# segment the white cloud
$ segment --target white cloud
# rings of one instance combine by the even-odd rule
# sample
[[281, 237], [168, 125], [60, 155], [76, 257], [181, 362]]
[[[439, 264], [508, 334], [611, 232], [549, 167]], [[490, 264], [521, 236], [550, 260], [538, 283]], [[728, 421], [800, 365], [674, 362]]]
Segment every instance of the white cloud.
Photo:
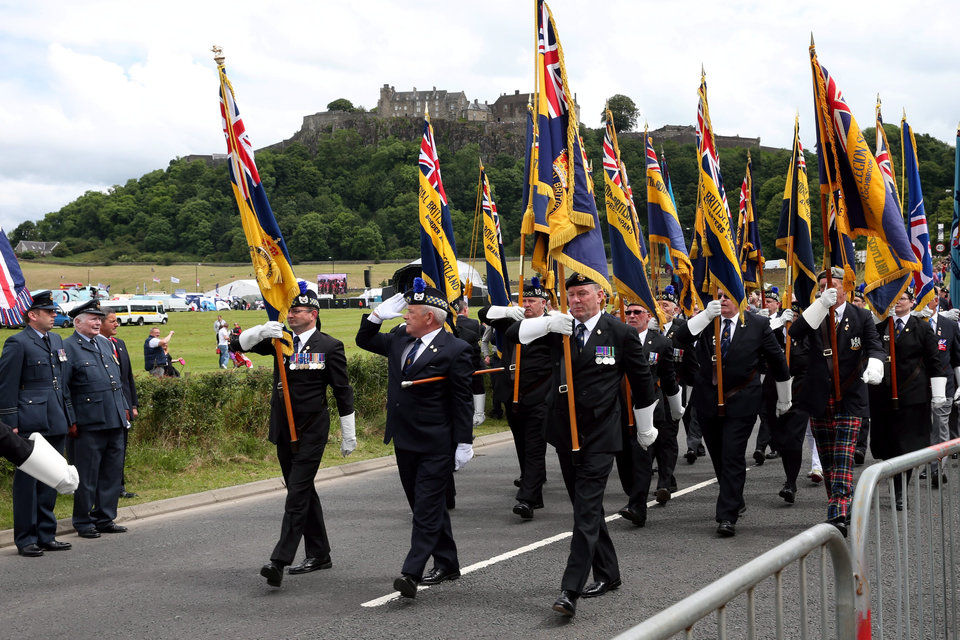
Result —
[[[360, 5], [329, 0], [274, 3], [239, 0], [228, 5], [170, 0], [161, 7], [137, 2], [41, 0], [35, 3], [0, 4], [0, 56], [6, 67], [0, 86], [4, 152], [0, 160], [0, 219], [7, 228], [57, 209], [89, 189], [120, 183], [166, 165], [175, 156], [223, 151], [211, 44], [223, 45], [237, 100], [256, 147], [289, 138], [307, 116], [340, 96], [369, 108], [375, 105], [384, 82], [402, 90], [433, 87], [464, 92], [469, 98], [492, 102], [502, 93], [532, 90], [534, 3], [494, 0], [468, 10], [448, 0], [370, 0]], [[906, 15], [900, 2], [814, 0], [800, 5], [742, 0], [726, 3], [686, 0], [666, 3], [551, 1], [571, 80], [586, 123], [595, 127], [605, 99], [616, 92], [632, 97], [651, 126], [694, 123], [701, 63], [706, 68], [713, 124], [718, 133], [760, 137], [765, 145], [788, 146], [795, 112], [799, 110], [805, 146], [813, 148], [811, 81], [807, 47], [813, 30], [821, 60], [837, 79], [862, 127], [871, 126], [876, 93], [882, 94], [886, 121], [897, 122], [903, 106], [916, 130], [952, 142], [957, 118], [960, 49], [951, 3], [919, 0]]]

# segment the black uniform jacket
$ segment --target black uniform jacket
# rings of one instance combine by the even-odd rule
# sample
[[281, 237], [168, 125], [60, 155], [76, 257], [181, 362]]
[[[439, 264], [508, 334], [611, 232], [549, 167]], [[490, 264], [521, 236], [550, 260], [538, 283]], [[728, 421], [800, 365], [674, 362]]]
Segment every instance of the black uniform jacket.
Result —
[[35, 432], [48, 436], [64, 435], [75, 420], [68, 386], [70, 368], [62, 338], [53, 332], [47, 333], [51, 344], [49, 349], [36, 331], [29, 326], [6, 339], [0, 361], [0, 420], [24, 435]]
[[957, 322], [938, 314], [936, 320], [935, 336], [937, 340], [938, 354], [941, 361], [941, 365], [946, 371], [947, 380], [946, 393], [948, 397], [952, 397], [956, 390], [956, 381], [951, 371], [960, 365], [960, 329]]
[[[551, 353], [552, 342], [549, 336], [543, 336], [529, 344], [521, 346], [520, 357], [518, 402], [526, 407], [544, 402], [552, 380], [552, 372], [553, 358]], [[504, 337], [504, 348], [502, 362], [509, 375], [509, 401], [513, 400], [513, 390], [516, 373], [516, 349], [519, 342], [519, 334], [520, 322], [508, 318], [492, 320], [486, 319], [486, 309], [482, 309], [479, 314], [480, 319], [502, 333]]]
[[[869, 357], [883, 360], [885, 356], [870, 312], [847, 302], [837, 332], [839, 377], [842, 398], [834, 413], [863, 417], [870, 417], [867, 385], [860, 378]], [[825, 318], [818, 329], [812, 329], [801, 314], [793, 323], [790, 330], [791, 337], [806, 338], [809, 346], [807, 378], [804, 393], [794, 399], [794, 405], [814, 418], [824, 417], [828, 400], [834, 390], [832, 354], [829, 332], [829, 319]]]
[[[732, 318], [737, 325], [726, 355], [721, 357], [725, 411], [727, 417], [746, 417], [759, 414], [762, 395], [760, 375], [762, 366], [766, 365], [766, 376], [772, 376], [775, 381], [785, 381], [790, 378], [783, 352], [770, 327], [768, 318], [744, 312], [743, 320]], [[697, 337], [696, 352], [700, 365], [695, 382], [692, 399], [700, 417], [712, 417], [717, 415], [718, 397], [715, 350], [715, 322], [711, 322]], [[681, 340], [689, 340], [693, 337], [686, 324], [677, 332]], [[725, 318], [720, 317], [721, 324]]]
[[80, 432], [128, 427], [127, 414], [129, 407], [123, 393], [121, 374], [118, 361], [114, 358], [110, 341], [98, 334], [91, 340], [87, 340], [75, 331], [64, 343], [71, 369], [69, 382], [70, 392], [76, 416], [76, 423]]
[[[269, 433], [269, 441], [274, 444], [291, 441], [279, 374], [279, 366], [285, 367], [293, 417], [299, 440], [305, 443], [326, 443], [329, 435], [329, 413], [327, 401], [327, 387], [332, 388], [340, 416], [348, 415], [354, 412], [354, 393], [348, 379], [344, 347], [342, 342], [322, 332], [318, 328], [301, 348], [300, 357], [283, 357], [281, 362], [277, 359], [273, 340], [267, 339], [253, 345], [250, 351], [261, 355], [274, 356], [274, 370]], [[239, 335], [231, 338], [231, 350], [240, 352]]]
[[674, 317], [671, 325], [664, 335], [673, 342], [675, 370], [680, 384], [686, 386], [691, 386], [695, 384], [696, 375], [699, 369], [699, 365], [695, 348], [695, 339], [691, 339], [688, 332], [684, 334], [688, 338], [682, 339], [678, 335], [679, 329], [686, 325], [686, 319], [678, 315]]
[[609, 314], [603, 312], [583, 348], [577, 353], [576, 340], [571, 335], [572, 391], [567, 383], [563, 355], [562, 335], [554, 333], [547, 334], [551, 345], [553, 380], [548, 391], [547, 401], [550, 408], [547, 430], [547, 441], [560, 450], [571, 450], [571, 436], [567, 393], [574, 392], [578, 438], [581, 449], [590, 452], [616, 453], [621, 450], [623, 441], [620, 393], [622, 379], [626, 376], [630, 384], [635, 407], [647, 407], [656, 400], [653, 377], [637, 332]]
[[[937, 339], [930, 326], [919, 318], [908, 315], [904, 327], [899, 336], [895, 336], [896, 370], [899, 406], [905, 406], [928, 403], [931, 399], [930, 378], [945, 376], [947, 371], [938, 356]], [[890, 337], [888, 319], [875, 325], [885, 353], [883, 382], [870, 390], [871, 407], [875, 410], [889, 410], [891, 406], [893, 380], [889, 355]]]
[[[402, 373], [403, 353], [416, 339], [402, 330], [380, 334], [380, 325], [369, 321], [368, 314], [363, 317], [356, 338], [357, 345], [363, 349], [388, 357], [387, 419], [384, 442], [388, 444], [392, 440], [397, 448], [425, 453], [452, 453], [457, 443], [472, 443], [472, 427], [473, 405], [470, 379], [474, 370], [470, 345], [444, 330], [440, 331], [415, 361], [407, 375]], [[403, 387], [400, 382], [427, 378], [445, 375], [444, 380]]]

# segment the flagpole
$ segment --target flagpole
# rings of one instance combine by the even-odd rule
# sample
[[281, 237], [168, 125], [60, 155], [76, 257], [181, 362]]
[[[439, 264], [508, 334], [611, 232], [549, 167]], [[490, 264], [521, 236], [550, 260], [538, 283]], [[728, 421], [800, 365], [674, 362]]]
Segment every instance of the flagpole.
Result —
[[[632, 406], [632, 394], [630, 384], [628, 378], [624, 375], [622, 382], [624, 392], [624, 396], [627, 400], [628, 408]], [[626, 325], [625, 310], [625, 303], [622, 296], [618, 296], [619, 300], [619, 308], [620, 320]], [[629, 427], [634, 427], [635, 423], [632, 410], [627, 410], [627, 421]]]
[[[826, 106], [823, 94], [825, 89], [816, 56], [814, 41], [812, 33], [810, 48], [812, 69], [814, 77], [814, 90], [817, 119], [817, 126], [821, 133], [821, 143], [829, 141], [832, 152], [836, 154], [834, 137], [832, 130], [828, 128], [825, 115], [823, 111]], [[830, 289], [835, 287], [830, 256], [830, 242], [828, 221], [829, 213], [829, 205], [822, 185], [820, 185], [821, 197], [821, 218], [824, 248], [823, 261], [823, 266]], [[842, 397], [839, 376], [838, 350], [834, 312], [837, 304], [829, 310], [827, 316], [831, 346], [833, 370], [834, 396], [835, 401], [839, 402]], [[834, 202], [835, 180], [826, 155], [824, 155], [824, 165], [826, 169], [830, 192], [830, 205]], [[839, 222], [840, 212], [838, 207], [834, 212], [837, 219], [838, 239], [839, 243]], [[817, 153], [826, 153], [821, 147]]]
[[469, 299], [472, 289], [472, 285], [471, 274], [476, 264], [476, 255], [478, 235], [478, 230], [482, 228], [483, 223], [482, 216], [483, 173], [484, 169], [481, 158], [479, 164], [478, 185], [475, 206], [475, 212], [469, 252], [469, 265], [472, 269], [466, 274], [464, 296]]
[[[289, 430], [291, 452], [296, 453], [299, 449], [299, 442], [293, 415], [282, 351], [283, 342], [279, 339], [273, 339], [276, 363], [281, 385], [281, 394], [284, 400], [284, 404]], [[224, 102], [223, 107], [224, 115], [227, 121], [225, 129], [230, 141], [230, 149], [236, 150], [240, 148], [236, 135], [233, 119], [234, 115], [228, 108], [226, 98], [226, 92], [230, 91], [232, 96], [232, 88], [226, 78], [224, 62], [225, 58], [220, 47], [214, 46], [212, 50], [215, 54], [214, 59], [218, 66], [221, 95]], [[236, 180], [245, 180], [243, 172], [238, 172]], [[238, 199], [238, 207], [242, 206]]]
[[[563, 345], [563, 355], [565, 371], [566, 390], [572, 450], [572, 461], [574, 465], [579, 464], [579, 454], [580, 450], [576, 416], [571, 355], [570, 335], [564, 335], [562, 339]], [[562, 314], [567, 314], [567, 299], [565, 281], [564, 267], [561, 262], [557, 262], [558, 274], [558, 287], [560, 294], [560, 310]]]
[[896, 371], [896, 361], [895, 332], [894, 321], [892, 315], [888, 315], [888, 332], [890, 347], [889, 352], [890, 358], [891, 380], [891, 401], [893, 410], [899, 409], [898, 385]]
[[[514, 380], [512, 401], [515, 409], [519, 402], [519, 382], [521, 351], [522, 345], [518, 342], [515, 349], [515, 361], [513, 365]], [[525, 285], [524, 266], [525, 262], [524, 258], [525, 250], [525, 234], [521, 233], [520, 238], [520, 258], [519, 275], [518, 298], [518, 305], [523, 308], [523, 290]]]

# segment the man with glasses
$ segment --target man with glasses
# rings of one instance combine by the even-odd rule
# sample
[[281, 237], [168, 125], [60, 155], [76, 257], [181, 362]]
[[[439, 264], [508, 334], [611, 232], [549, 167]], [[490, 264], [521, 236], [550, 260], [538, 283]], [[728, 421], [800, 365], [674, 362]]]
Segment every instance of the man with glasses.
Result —
[[[679, 420], [683, 412], [680, 390], [676, 377], [673, 358], [673, 343], [650, 326], [652, 314], [638, 303], [628, 303], [624, 311], [626, 324], [636, 330], [643, 346], [643, 354], [650, 367], [652, 376], [656, 382], [658, 403], [654, 413], [654, 423], [658, 432], [656, 439], [650, 448], [645, 449], [637, 442], [636, 425], [623, 426], [623, 448], [616, 455], [618, 474], [623, 488], [628, 497], [628, 503], [617, 513], [638, 527], [645, 526], [647, 514], [647, 499], [652, 479], [653, 459], [657, 460], [658, 475], [656, 502], [664, 506], [671, 496], [670, 485], [676, 482], [672, 475], [678, 458], [677, 437]], [[625, 398], [628, 405], [632, 404], [632, 398]]]
[[[268, 441], [276, 445], [278, 458], [287, 490], [280, 536], [268, 562], [259, 572], [273, 588], [281, 586], [285, 567], [292, 564], [302, 537], [306, 559], [288, 569], [290, 576], [332, 567], [331, 550], [324, 522], [322, 508], [314, 480], [328, 440], [330, 423], [327, 395], [328, 386], [333, 392], [340, 417], [341, 433], [341, 454], [347, 457], [356, 447], [354, 400], [354, 391], [348, 380], [345, 352], [342, 342], [319, 330], [319, 298], [301, 282], [301, 292], [293, 298], [286, 319], [292, 333], [292, 355], [278, 357], [273, 339], [289, 337], [281, 323], [273, 321], [252, 327], [232, 338], [231, 349], [235, 351], [249, 351], [274, 358], [274, 370]], [[287, 391], [299, 444], [293, 448], [279, 373], [280, 366], [286, 369]]]
[[[718, 479], [719, 491], [716, 507], [717, 535], [730, 538], [736, 534], [735, 524], [746, 508], [743, 495], [746, 476], [745, 454], [748, 441], [759, 412], [762, 399], [760, 375], [761, 366], [766, 365], [766, 375], [775, 379], [778, 398], [776, 410], [778, 416], [791, 406], [790, 378], [783, 352], [774, 337], [767, 318], [751, 313], [744, 313], [741, 320], [737, 303], [720, 290], [717, 299], [709, 302], [703, 312], [691, 318], [679, 333], [681, 339], [697, 339], [696, 352], [701, 365], [694, 387], [692, 402], [698, 411], [705, 441]], [[722, 373], [724, 411], [718, 409], [718, 381]], [[714, 318], [721, 318], [719, 336], [715, 330]], [[718, 363], [715, 348], [719, 339], [721, 355]]]

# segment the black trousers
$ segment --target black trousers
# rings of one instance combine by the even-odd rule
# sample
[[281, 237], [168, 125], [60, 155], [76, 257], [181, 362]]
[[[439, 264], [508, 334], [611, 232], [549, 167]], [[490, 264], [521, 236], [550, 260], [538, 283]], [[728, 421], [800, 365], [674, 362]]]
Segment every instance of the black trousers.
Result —
[[719, 485], [719, 494], [716, 506], [716, 522], [729, 521], [736, 524], [740, 509], [744, 504], [743, 492], [746, 478], [746, 468], [745, 457], [747, 444], [756, 419], [755, 415], [744, 417], [717, 417], [701, 418], [703, 438], [712, 461]]
[[[675, 484], [674, 474], [679, 454], [678, 438], [679, 422], [668, 418], [657, 422], [658, 436], [651, 447], [652, 455], [657, 462], [658, 476], [657, 489], [664, 488], [669, 488]], [[669, 413], [669, 408], [664, 409]]]
[[74, 460], [79, 476], [79, 486], [74, 495], [74, 504], [72, 522], [77, 531], [105, 526], [112, 523], [116, 517], [122, 478], [123, 466], [123, 427], [111, 429], [87, 431], [81, 430], [74, 442]]
[[557, 449], [557, 453], [565, 486], [573, 505], [574, 525], [567, 565], [562, 578], [561, 589], [581, 593], [592, 570], [594, 581], [609, 581], [619, 579], [620, 575], [616, 553], [604, 519], [603, 500], [606, 483], [613, 466], [614, 453], [593, 453], [580, 450], [580, 464], [573, 466], [571, 452]]
[[525, 405], [521, 403], [514, 405], [508, 405], [507, 417], [514, 439], [521, 471], [520, 487], [516, 495], [516, 500], [536, 504], [542, 504], [542, 488], [546, 480], [546, 468], [545, 459], [547, 443], [545, 439], [546, 417], [546, 405], [542, 403], [533, 405]]
[[[57, 495], [56, 490], [18, 470], [14, 472], [12, 492], [14, 525], [14, 541], [19, 550], [31, 544], [51, 542], [55, 537], [57, 522], [54, 512]], [[46, 436], [44, 437], [58, 452], [63, 453], [66, 435]]]
[[628, 497], [628, 505], [645, 515], [647, 511], [647, 501], [652, 478], [652, 457], [649, 449], [644, 451], [635, 438], [624, 429], [623, 449], [615, 455], [619, 479], [624, 492]]
[[428, 558], [433, 555], [435, 568], [458, 571], [460, 567], [449, 514], [446, 504], [447, 485], [453, 474], [455, 449], [451, 448], [450, 453], [423, 453], [397, 448], [395, 450], [400, 478], [408, 503], [413, 511], [411, 545], [401, 571], [417, 580], [421, 580]]
[[284, 565], [292, 564], [302, 537], [306, 558], [324, 558], [330, 555], [330, 547], [324, 522], [322, 508], [315, 484], [315, 479], [326, 443], [306, 442], [301, 440], [299, 451], [293, 454], [289, 442], [282, 441], [277, 444], [277, 455], [287, 489], [280, 537], [271, 555], [271, 561]]

